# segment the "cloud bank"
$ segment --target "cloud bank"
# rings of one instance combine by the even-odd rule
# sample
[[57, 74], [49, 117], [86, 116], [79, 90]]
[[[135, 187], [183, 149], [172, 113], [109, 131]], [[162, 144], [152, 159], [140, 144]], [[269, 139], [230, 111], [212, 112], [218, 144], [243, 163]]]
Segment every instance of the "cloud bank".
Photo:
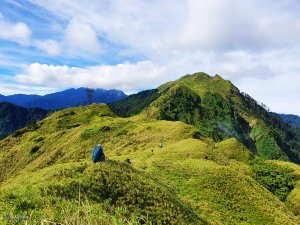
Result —
[[100, 87], [108, 89], [120, 89], [128, 92], [129, 93], [134, 89], [145, 88], [149, 87], [149, 84], [157, 83], [157, 80], [161, 80], [161, 76], [165, 75], [165, 68], [159, 68], [149, 61], [145, 61], [134, 64], [126, 63], [113, 66], [97, 66], [85, 68], [62, 66], [57, 66], [35, 63], [30, 65], [25, 68], [25, 73], [16, 75], [16, 80], [21, 83], [28, 84], [32, 84], [51, 87], [56, 87], [58, 86], [62, 88], [71, 87], [90, 87], [95, 88]]
[[[27, 0], [38, 8], [45, 10], [52, 16], [49, 21], [55, 20], [50, 27], [57, 27], [55, 35], [36, 38], [34, 31], [19, 37], [15, 35], [16, 42], [24, 45], [29, 40], [34, 48], [48, 55], [50, 58], [41, 62], [35, 58], [16, 75], [17, 82], [29, 85], [37, 85], [61, 88], [77, 86], [97, 86], [105, 88], [118, 88], [130, 92], [153, 87], [166, 81], [175, 79], [186, 74], [201, 71], [214, 75], [219, 74], [230, 80], [241, 89], [267, 105], [274, 111], [295, 113], [300, 114], [300, 107], [298, 103], [299, 96], [298, 92], [300, 80], [300, 62], [299, 58], [300, 50], [300, 2], [296, 0], [261, 1], [257, 0], [213, 0], [209, 1], [199, 0], [155, 0], [151, 1], [131, 0], [124, 1], [114, 0], [107, 1], [103, 0], [87, 1], [77, 0]], [[0, 32], [0, 38], [11, 38], [6, 36]], [[21, 22], [26, 27], [30, 30], [29, 26]], [[54, 60], [54, 56], [60, 59]]]

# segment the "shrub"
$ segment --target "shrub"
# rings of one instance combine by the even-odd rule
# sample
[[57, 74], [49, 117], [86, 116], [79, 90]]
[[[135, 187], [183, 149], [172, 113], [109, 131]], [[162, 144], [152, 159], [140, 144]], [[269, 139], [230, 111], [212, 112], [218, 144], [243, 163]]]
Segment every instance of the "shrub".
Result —
[[14, 137], [18, 137], [22, 135], [28, 131], [28, 129], [27, 128], [23, 128], [23, 129], [18, 130], [13, 133], [12, 136]]
[[35, 144], [36, 143], [40, 142], [44, 140], [44, 137], [39, 137], [34, 140]]
[[41, 146], [37, 145], [33, 147], [32, 148], [30, 151], [31, 154], [33, 154], [37, 152], [40, 148], [40, 147]]
[[296, 183], [296, 177], [294, 174], [292, 169], [287, 168], [283, 167], [270, 163], [262, 161], [255, 161], [252, 165], [252, 169], [255, 174], [255, 177], [257, 181], [271, 192], [276, 196], [282, 201], [285, 201], [288, 195], [293, 189]]
[[81, 124], [77, 123], [75, 124], [65, 126], [67, 127], [65, 128], [70, 129], [75, 128], [81, 126]]
[[87, 129], [82, 132], [81, 132], [80, 136], [82, 140], [83, 139], [85, 140], [90, 138], [94, 136], [100, 132], [100, 127], [96, 125], [93, 126]]
[[34, 131], [38, 129], [39, 127], [39, 125], [35, 122], [30, 124], [27, 126], [28, 131], [29, 130], [30, 131]]
[[58, 116], [58, 118], [64, 118], [62, 117], [72, 116], [76, 114], [74, 111], [69, 111], [71, 112], [67, 112], [63, 114]]

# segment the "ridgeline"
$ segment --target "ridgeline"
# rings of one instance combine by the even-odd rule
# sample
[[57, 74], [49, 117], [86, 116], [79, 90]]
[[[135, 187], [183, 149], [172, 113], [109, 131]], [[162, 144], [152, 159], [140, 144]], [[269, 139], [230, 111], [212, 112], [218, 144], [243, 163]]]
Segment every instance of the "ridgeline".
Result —
[[[249, 96], [242, 93], [228, 81], [224, 80], [219, 76], [211, 77], [202, 73], [197, 73], [163, 85], [155, 89], [136, 94], [110, 105], [96, 104], [61, 110], [36, 123], [34, 128], [23, 128], [0, 142], [0, 213], [1, 223], [8, 223], [5, 216], [16, 217], [20, 214], [35, 225], [44, 220], [60, 223], [79, 224], [97, 223], [104, 224], [300, 224], [300, 166], [293, 163], [299, 163], [299, 130], [292, 128], [275, 115], [269, 112]], [[107, 161], [95, 164], [91, 162], [92, 149], [98, 143], [102, 143]]]

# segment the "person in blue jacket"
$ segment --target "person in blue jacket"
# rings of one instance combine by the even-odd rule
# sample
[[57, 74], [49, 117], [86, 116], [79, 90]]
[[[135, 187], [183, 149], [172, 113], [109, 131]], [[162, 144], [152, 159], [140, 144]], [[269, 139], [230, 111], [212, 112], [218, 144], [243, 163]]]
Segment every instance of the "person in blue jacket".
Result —
[[105, 161], [105, 154], [104, 154], [102, 146], [99, 143], [96, 147], [95, 145], [94, 151], [92, 156], [92, 160], [94, 163], [102, 161]]

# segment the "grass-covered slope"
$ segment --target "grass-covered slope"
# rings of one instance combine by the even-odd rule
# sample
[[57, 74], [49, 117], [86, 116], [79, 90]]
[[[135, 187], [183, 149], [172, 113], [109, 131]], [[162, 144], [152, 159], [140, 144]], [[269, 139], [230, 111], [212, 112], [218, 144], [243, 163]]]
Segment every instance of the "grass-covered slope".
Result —
[[[36, 222], [45, 219], [56, 222], [75, 221], [85, 218], [94, 220], [103, 225], [118, 219], [120, 224], [130, 221], [144, 220], [158, 224], [298, 224], [299, 222], [297, 207], [297, 186], [289, 191], [286, 204], [264, 187], [256, 177], [252, 164], [254, 156], [243, 144], [234, 138], [215, 143], [212, 139], [202, 136], [196, 127], [177, 121], [155, 120], [143, 114], [128, 118], [119, 118], [105, 105], [101, 104], [62, 110], [37, 123], [35, 129], [24, 129], [0, 142], [0, 200], [3, 204], [0, 217], [4, 218], [8, 212], [13, 217], [21, 214]], [[109, 161], [96, 164], [90, 163], [93, 147], [100, 142]], [[88, 224], [85, 220], [80, 224]]]
[[[84, 213], [88, 210], [87, 216], [89, 221], [91, 219], [100, 223], [106, 224], [117, 217], [120, 222], [120, 224], [127, 220], [146, 222], [154, 221], [165, 224], [176, 224], [180, 223], [191, 224], [199, 224], [204, 223], [193, 211], [180, 203], [174, 194], [171, 194], [169, 190], [144, 174], [133, 169], [125, 164], [107, 161], [103, 163], [93, 164], [89, 162], [57, 164], [46, 168], [28, 173], [24, 173], [3, 183], [0, 188], [0, 196], [2, 203], [0, 211], [2, 215], [9, 212], [13, 215], [23, 215], [27, 217], [32, 224], [37, 224], [43, 219], [54, 222], [59, 222], [76, 220], [76, 216], [80, 216], [79, 212]], [[83, 224], [87, 224], [86, 219], [81, 219]], [[122, 215], [115, 215], [119, 210]]]
[[122, 102], [115, 103], [112, 108], [118, 115], [123, 116], [133, 115], [142, 112], [149, 117], [159, 119], [174, 121], [181, 121], [195, 126], [203, 136], [212, 138], [216, 141], [220, 141], [225, 139], [234, 137], [240, 141], [255, 154], [267, 159], [276, 159], [292, 161], [300, 164], [300, 131], [291, 127], [275, 114], [269, 112], [248, 95], [240, 92], [237, 88], [228, 81], [223, 79], [217, 75], [213, 77], [203, 73], [198, 73], [191, 75], [187, 75], [177, 80], [165, 84], [159, 87], [154, 95], [150, 95], [152, 100], [143, 102], [143, 96], [149, 92], [140, 93], [128, 98]]
[[88, 107], [81, 107], [62, 110], [37, 123], [35, 132], [25, 128], [20, 130], [14, 135], [0, 142], [0, 168], [3, 172], [0, 175], [0, 181], [15, 174], [19, 171], [25, 168], [31, 170], [46, 167], [58, 163], [90, 159], [93, 146], [99, 143], [103, 144], [107, 150], [106, 155], [122, 155], [141, 150], [158, 148], [163, 135], [164, 143], [175, 142], [182, 139], [199, 135], [198, 131], [193, 127], [180, 122], [156, 121], [158, 120], [148, 119], [142, 116], [126, 119], [116, 117], [107, 105], [92, 105]]

